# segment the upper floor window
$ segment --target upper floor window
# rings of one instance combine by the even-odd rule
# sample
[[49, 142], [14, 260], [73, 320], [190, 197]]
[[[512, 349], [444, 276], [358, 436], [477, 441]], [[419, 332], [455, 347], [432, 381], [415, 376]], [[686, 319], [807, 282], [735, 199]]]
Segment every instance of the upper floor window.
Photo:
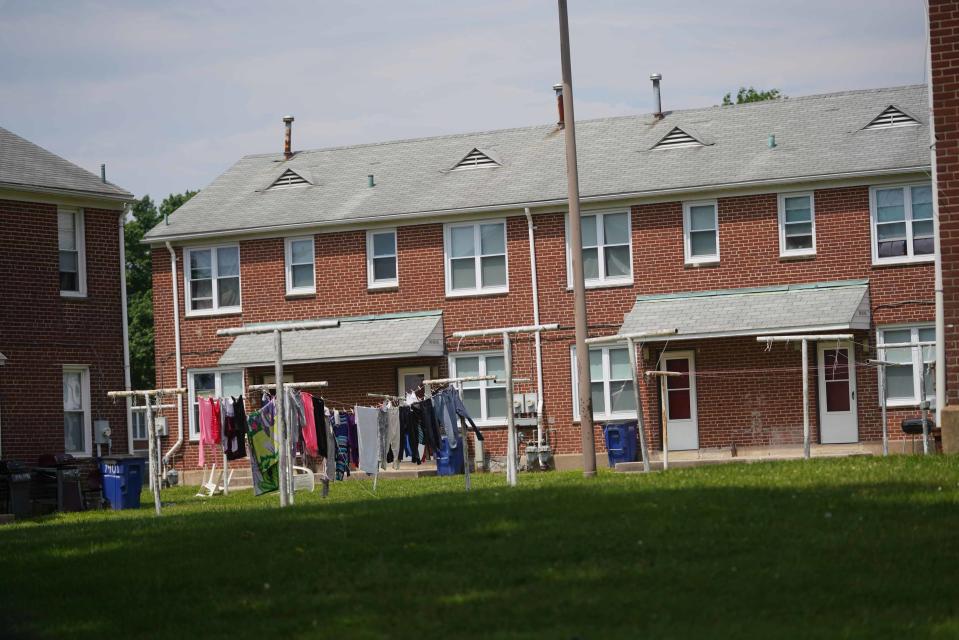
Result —
[[[619, 211], [588, 214], [581, 217], [582, 258], [586, 284], [592, 286], [628, 283], [632, 282], [631, 232], [630, 216], [628, 212]], [[569, 248], [567, 243], [568, 273], [572, 272]]]
[[85, 259], [84, 222], [82, 210], [72, 209], [58, 209], [59, 284], [61, 295], [70, 296], [86, 296]]
[[489, 353], [472, 353], [450, 356], [451, 377], [496, 376], [497, 380], [485, 381], [464, 382], [462, 393], [463, 401], [467, 410], [477, 423], [503, 423], [507, 415], [507, 403], [505, 383], [505, 366], [502, 352], [493, 352]]
[[[598, 419], [636, 418], [635, 394], [633, 390], [632, 375], [628, 350], [626, 346], [613, 345], [589, 348], [591, 393], [594, 417]], [[579, 417], [578, 386], [578, 379], [576, 363], [576, 351], [574, 346], [571, 351], [573, 405], [574, 417]]]
[[206, 248], [191, 248], [185, 250], [185, 262], [186, 294], [188, 302], [187, 315], [206, 315], [218, 313], [235, 312], [241, 310], [240, 290], [239, 245], [229, 245]]
[[928, 184], [892, 187], [872, 187], [870, 196], [873, 244], [872, 256], [874, 263], [891, 263], [932, 260], [934, 250], [932, 196], [932, 187]]
[[367, 262], [368, 288], [375, 288], [398, 287], [397, 241], [395, 229], [371, 231], [367, 232]]
[[198, 399], [203, 397], [212, 398], [229, 398], [243, 396], [243, 372], [239, 370], [230, 371], [208, 370], [193, 370], [188, 373], [189, 415], [189, 432], [191, 440], [199, 440], [200, 431], [199, 422], [199, 406]]
[[882, 329], [878, 330], [879, 356], [881, 360], [896, 364], [886, 366], [886, 395], [888, 406], [902, 406], [917, 405], [922, 399], [935, 403], [935, 328], [931, 326], [915, 326]]
[[315, 293], [314, 246], [314, 238], [310, 237], [290, 238], [285, 239], [286, 287], [286, 293], [291, 295]]
[[814, 196], [810, 193], [779, 194], [779, 222], [780, 256], [793, 256], [814, 255], [816, 251], [815, 236]]
[[445, 226], [446, 282], [446, 294], [450, 296], [508, 292], [506, 244], [506, 225], [504, 220], [459, 224], [449, 224]]
[[68, 365], [63, 367], [63, 403], [64, 425], [64, 451], [71, 454], [90, 455], [92, 451], [91, 407], [89, 373], [89, 367], [81, 365]]
[[683, 204], [684, 210], [684, 241], [685, 263], [690, 264], [701, 264], [719, 262], [719, 247], [717, 205], [716, 201], [705, 201], [703, 202], [688, 202]]

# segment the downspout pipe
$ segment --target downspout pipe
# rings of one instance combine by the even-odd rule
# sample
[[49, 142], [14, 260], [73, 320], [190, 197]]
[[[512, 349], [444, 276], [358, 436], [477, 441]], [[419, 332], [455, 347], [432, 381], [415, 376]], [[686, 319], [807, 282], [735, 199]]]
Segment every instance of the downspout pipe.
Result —
[[[182, 389], [182, 364], [179, 311], [179, 297], [176, 253], [168, 240], [165, 244], [170, 256], [171, 267], [173, 314], [174, 321], [175, 345], [176, 386]], [[183, 395], [178, 393], [176, 397], [177, 409], [177, 422], [178, 436], [176, 441], [164, 456], [163, 461], [164, 466], [169, 466], [173, 456], [180, 448], [184, 442], [183, 415]]]
[[[118, 220], [120, 281], [123, 351], [124, 381], [124, 390], [131, 391], [131, 370], [129, 338], [128, 300], [127, 291], [125, 242], [125, 224], [129, 211], [129, 205], [125, 205]], [[126, 428], [128, 439], [128, 453], [133, 454], [133, 441], [131, 400], [128, 396], [125, 400], [126, 410]]]
[[[527, 221], [531, 271], [531, 280], [533, 311], [533, 325], [540, 325], [540, 315], [538, 297], [538, 281], [533, 221], [530, 208], [526, 206], [524, 210]], [[536, 365], [537, 371], [537, 445], [543, 446], [543, 409], [544, 405], [543, 390], [543, 377], [541, 331], [534, 332]]]

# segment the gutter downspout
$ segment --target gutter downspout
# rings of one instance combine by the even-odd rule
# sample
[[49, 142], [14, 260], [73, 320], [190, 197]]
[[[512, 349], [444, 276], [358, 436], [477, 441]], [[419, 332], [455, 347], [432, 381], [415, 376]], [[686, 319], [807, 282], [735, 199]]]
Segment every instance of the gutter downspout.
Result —
[[[530, 207], [525, 207], [525, 214], [527, 222], [531, 269], [531, 280], [533, 311], [533, 325], [540, 325], [540, 317], [538, 297], [538, 284], [533, 222]], [[541, 335], [541, 331], [534, 332], [536, 365], [537, 369], [537, 443], [541, 448], [543, 444], [543, 408], [544, 404]]]
[[[175, 338], [176, 386], [182, 389], [182, 367], [179, 310], [179, 300], [177, 266], [176, 254], [169, 241], [165, 241], [165, 245], [170, 255], [173, 304], [173, 311]], [[183, 394], [177, 394], [177, 421], [178, 435], [177, 440], [163, 458], [163, 466], [168, 466], [173, 456], [183, 444], [184, 438], [183, 422], [182, 418], [183, 410]]]
[[[127, 291], [125, 243], [125, 224], [129, 209], [129, 205], [125, 205], [119, 217], [119, 245], [120, 281], [122, 320], [124, 379], [124, 390], [131, 391], [131, 370], [129, 340], [128, 300]], [[128, 437], [128, 453], [133, 454], [132, 409], [132, 400], [128, 396], [125, 400], [126, 408], [126, 429]]]
[[924, 3], [927, 33], [927, 49], [926, 70], [928, 81], [927, 93], [928, 97], [931, 171], [933, 190], [934, 251], [935, 293], [935, 321], [936, 341], [935, 354], [936, 358], [935, 375], [935, 418], [937, 425], [941, 425], [942, 411], [947, 403], [944, 300], [940, 226], [939, 189], [937, 159], [937, 144], [933, 106], [933, 86], [931, 42], [929, 15], [929, 0]]

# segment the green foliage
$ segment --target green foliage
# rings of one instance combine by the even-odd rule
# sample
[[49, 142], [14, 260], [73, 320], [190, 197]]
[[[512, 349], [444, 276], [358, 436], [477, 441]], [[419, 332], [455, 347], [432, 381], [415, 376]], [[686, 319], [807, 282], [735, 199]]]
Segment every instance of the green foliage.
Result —
[[152, 263], [149, 247], [140, 242], [150, 229], [162, 222], [164, 216], [171, 214], [198, 192], [188, 191], [181, 194], [172, 194], [166, 197], [158, 208], [149, 195], [136, 200], [131, 207], [131, 214], [125, 225], [125, 237], [131, 369], [131, 382], [134, 389], [151, 388], [155, 386], [154, 338], [152, 299]]
[[788, 98], [779, 89], [761, 90], [757, 90], [753, 86], [747, 87], [740, 87], [734, 103], [730, 92], [723, 97], [723, 106], [756, 102], [771, 100], [783, 99]]

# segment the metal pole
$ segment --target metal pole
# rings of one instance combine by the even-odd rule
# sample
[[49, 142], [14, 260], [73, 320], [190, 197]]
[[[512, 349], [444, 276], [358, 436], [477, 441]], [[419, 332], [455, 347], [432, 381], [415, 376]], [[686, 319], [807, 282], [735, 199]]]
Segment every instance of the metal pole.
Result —
[[509, 486], [517, 486], [517, 464], [516, 435], [513, 408], [513, 392], [512, 355], [511, 339], [508, 332], [502, 333], [503, 341], [504, 363], [506, 382], [507, 438], [507, 480]]
[[570, 230], [570, 246], [574, 295], [575, 336], [577, 358], [577, 372], [584, 473], [584, 477], [594, 477], [596, 473], [596, 463], [588, 349], [586, 342], [588, 328], [581, 232], [578, 174], [569, 38], [567, 0], [558, 0], [562, 74], [562, 93], [565, 118], [565, 136]]
[[669, 460], [668, 429], [667, 424], [668, 420], [667, 401], [667, 388], [666, 377], [662, 375], [660, 388], [661, 392], [661, 415], [663, 439], [663, 471], [668, 470]]
[[[923, 455], [930, 455], [930, 442], [929, 433], [928, 414], [929, 402], [925, 398], [925, 379], [928, 374], [928, 366], [923, 365], [922, 385], [920, 391], [922, 415], [923, 439]], [[917, 347], [920, 351], [920, 356], [922, 347]]]
[[158, 517], [161, 513], [160, 486], [158, 480], [157, 471], [155, 431], [153, 411], [149, 396], [144, 393], [144, 398], [146, 402], [146, 415], [148, 438], [149, 472], [154, 485], [153, 490], [155, 513]]
[[288, 455], [284, 409], [285, 409], [283, 381], [282, 344], [282, 333], [278, 328], [273, 331], [274, 337], [275, 365], [274, 371], [276, 388], [275, 405], [275, 427], [277, 436], [275, 440], [279, 447], [279, 478], [278, 478], [281, 507], [289, 506], [290, 502], [288, 492], [286, 468], [288, 463]]
[[227, 455], [227, 436], [225, 428], [225, 416], [221, 416], [221, 447], [223, 455], [223, 473], [222, 477], [223, 495], [229, 495], [228, 485], [229, 475], [228, 476], [229, 466], [229, 461]]
[[887, 415], [886, 378], [887, 373], [885, 364], [880, 365], [880, 383], [881, 405], [882, 434], [883, 452], [883, 457], [889, 456]]
[[809, 410], [809, 392], [808, 369], [808, 339], [802, 338], [802, 374], [803, 378], [802, 382], [803, 396], [803, 436], [804, 456], [805, 460], [810, 458], [810, 433]]
[[[465, 418], [461, 416], [459, 418], [460, 427], [462, 434], [463, 443], [462, 444], [462, 451], [464, 463], [465, 488], [468, 493], [471, 489], [471, 480], [469, 462], [469, 456], [468, 435]], [[457, 389], [462, 397], [462, 382], [457, 383]]]
[[639, 381], [636, 351], [637, 346], [633, 338], [628, 339], [630, 361], [636, 408], [639, 436], [639, 440], [644, 472], [650, 472], [649, 457], [645, 432], [645, 422], [643, 412]]

